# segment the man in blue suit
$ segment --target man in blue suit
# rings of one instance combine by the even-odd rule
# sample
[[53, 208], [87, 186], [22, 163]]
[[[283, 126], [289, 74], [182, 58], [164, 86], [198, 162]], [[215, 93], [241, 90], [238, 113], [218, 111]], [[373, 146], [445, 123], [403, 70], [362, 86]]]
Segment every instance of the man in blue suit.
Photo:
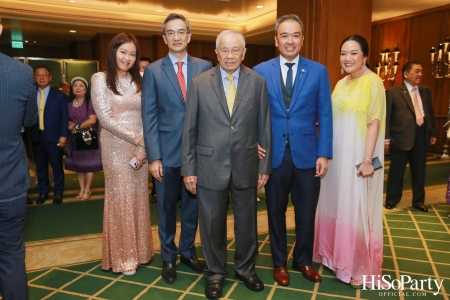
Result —
[[68, 134], [68, 110], [67, 99], [64, 93], [56, 89], [51, 88], [50, 84], [52, 77], [48, 68], [44, 66], [40, 66], [35, 69], [34, 77], [38, 87], [37, 100], [39, 121], [32, 127], [31, 135], [36, 164], [39, 188], [39, 196], [35, 203], [42, 204], [47, 200], [50, 187], [48, 166], [49, 162], [53, 170], [53, 176], [55, 184], [53, 204], [62, 204], [64, 187], [63, 152], [62, 148], [65, 146]]
[[[287, 248], [285, 215], [287, 207], [289, 192], [294, 206], [295, 218], [296, 243], [294, 248], [292, 265], [293, 269], [301, 272], [305, 278], [314, 282], [321, 281], [321, 276], [311, 267], [314, 238], [314, 228], [316, 208], [320, 189], [320, 178], [325, 175], [328, 167], [328, 159], [332, 157], [332, 117], [330, 84], [326, 67], [299, 55], [304, 39], [304, 27], [297, 15], [284, 15], [277, 20], [275, 28], [275, 44], [281, 55], [257, 66], [253, 69], [266, 78], [270, 101], [273, 146], [272, 173], [265, 188], [269, 223], [269, 232], [274, 269], [273, 277], [281, 285], [288, 285], [290, 281], [287, 269]], [[316, 126], [318, 120], [318, 132]]]
[[[187, 47], [191, 37], [189, 22], [184, 16], [172, 13], [163, 21], [163, 38], [169, 49], [169, 54], [164, 58], [150, 64], [144, 71], [142, 99], [142, 113], [144, 132], [144, 136], [150, 171], [156, 180], [156, 190], [158, 197], [159, 222], [158, 228], [161, 245], [161, 254], [163, 262], [162, 277], [167, 283], [174, 283], [176, 279], [176, 261], [178, 253], [180, 253], [180, 260], [198, 272], [202, 272], [205, 267], [197, 258], [194, 243], [198, 222], [197, 201], [194, 195], [187, 191], [182, 181], [181, 172], [181, 147], [186, 105], [186, 97], [192, 77], [210, 69], [210, 63], [187, 55]], [[176, 230], [176, 215], [178, 196], [181, 188], [182, 199], [181, 222], [181, 232], [178, 250], [174, 241]]]
[[[5, 55], [0, 52], [0, 111], [2, 115], [0, 119], [0, 179], [0, 235], [0, 294], [4, 300], [16, 299], [21, 300], [28, 299], [28, 290], [25, 263], [25, 246], [22, 235], [27, 199], [26, 194], [30, 184], [26, 151], [21, 134], [22, 126], [29, 127], [37, 122], [36, 90], [33, 79], [33, 70], [28, 66]], [[0, 35], [2, 31], [2, 25], [0, 25]]]

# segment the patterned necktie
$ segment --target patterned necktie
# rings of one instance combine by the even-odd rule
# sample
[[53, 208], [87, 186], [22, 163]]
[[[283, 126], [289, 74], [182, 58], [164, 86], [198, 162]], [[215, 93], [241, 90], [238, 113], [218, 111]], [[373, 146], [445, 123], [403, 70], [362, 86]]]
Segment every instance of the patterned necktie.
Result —
[[290, 95], [292, 90], [293, 85], [293, 81], [292, 66], [296, 63], [285, 63], [285, 64], [289, 69], [287, 73], [286, 82], [286, 89], [288, 94]]
[[44, 100], [45, 102], [44, 94], [44, 90], [42, 90], [40, 91], [39, 108], [39, 128], [40, 130], [44, 130], [44, 104], [45, 106]]
[[178, 65], [177, 78], [180, 85], [181, 90], [183, 97], [183, 99], [186, 103], [186, 84], [183, 72], [182, 71], [183, 62], [177, 62], [176, 64]]
[[417, 88], [415, 87], [413, 87], [413, 97], [414, 107], [416, 118], [416, 122], [418, 126], [420, 126], [424, 123], [424, 119], [421, 111], [417, 94]]
[[232, 75], [229, 75], [226, 77], [229, 81], [227, 88], [227, 95], [226, 93], [227, 104], [229, 111], [231, 117], [232, 113], [232, 112], [236, 94], [236, 89], [234, 85], [234, 78], [236, 78]]

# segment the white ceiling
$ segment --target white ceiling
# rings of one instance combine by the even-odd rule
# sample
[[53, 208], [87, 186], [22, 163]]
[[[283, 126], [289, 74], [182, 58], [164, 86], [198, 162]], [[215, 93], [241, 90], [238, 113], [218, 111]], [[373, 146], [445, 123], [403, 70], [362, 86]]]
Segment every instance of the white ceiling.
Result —
[[[118, 33], [126, 30], [138, 35], [146, 35], [161, 34], [161, 23], [169, 13], [174, 12], [184, 14], [190, 21], [194, 39], [209, 40], [214, 40], [218, 32], [225, 29], [236, 29], [244, 33], [248, 43], [261, 44], [272, 44], [274, 25], [276, 18], [276, 0], [77, 0], [76, 4], [65, 0], [0, 0], [0, 15], [4, 30], [0, 42], [9, 42], [13, 39], [21, 38], [41, 45], [56, 45], [67, 46], [75, 39], [91, 39], [97, 32], [110, 33]], [[386, 19], [449, 4], [449, 0], [374, 0], [372, 21], [376, 21]], [[256, 5], [263, 5], [263, 8], [256, 8]], [[69, 33], [69, 30], [76, 30], [76, 33]]]

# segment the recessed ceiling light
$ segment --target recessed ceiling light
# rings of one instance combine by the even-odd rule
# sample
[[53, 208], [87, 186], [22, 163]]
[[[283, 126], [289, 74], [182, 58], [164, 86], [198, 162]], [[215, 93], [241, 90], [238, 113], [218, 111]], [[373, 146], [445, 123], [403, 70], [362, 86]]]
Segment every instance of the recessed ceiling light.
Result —
[[228, 16], [229, 21], [230, 20], [234, 20], [236, 18], [229, 15]]
[[36, 41], [33, 41], [33, 43], [36, 43]]
[[163, 10], [161, 9], [157, 9], [156, 12], [163, 12]]
[[263, 5], [257, 5], [256, 8], [260, 9], [264, 7]]
[[71, 34], [72, 33], [76, 33], [76, 30], [69, 30]]
[[76, 1], [78, 0], [69, 0], [69, 2], [74, 3], [78, 2]]
[[28, 40], [25, 40], [25, 43], [28, 43]]

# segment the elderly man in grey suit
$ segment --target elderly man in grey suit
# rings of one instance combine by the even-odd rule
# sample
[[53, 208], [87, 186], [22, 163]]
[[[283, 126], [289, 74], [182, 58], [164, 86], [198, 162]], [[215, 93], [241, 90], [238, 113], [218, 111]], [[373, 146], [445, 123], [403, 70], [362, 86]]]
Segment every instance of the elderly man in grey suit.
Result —
[[[268, 94], [265, 79], [257, 73], [241, 64], [246, 52], [244, 37], [240, 32], [229, 30], [219, 33], [216, 42], [216, 52], [220, 65], [196, 77], [192, 80], [188, 98], [183, 137], [182, 162], [182, 173], [186, 187], [191, 192], [197, 194], [199, 213], [201, 241], [207, 267], [203, 274], [206, 280], [205, 295], [209, 298], [220, 298], [222, 294], [222, 280], [229, 275], [225, 268], [226, 262], [227, 237], [226, 218], [229, 192], [231, 192], [234, 211], [234, 224], [236, 242], [234, 268], [237, 278], [243, 281], [247, 288], [254, 291], [263, 290], [264, 285], [255, 272], [255, 262], [258, 252], [256, 218], [256, 189], [264, 186], [271, 172], [271, 133]], [[258, 161], [258, 144], [267, 151], [265, 157]]]
[[[187, 92], [190, 86], [190, 82], [193, 77], [209, 69], [211, 65], [207, 62], [187, 54], [187, 47], [191, 37], [189, 21], [183, 16], [172, 12], [163, 23], [163, 38], [169, 49], [169, 55], [147, 66], [144, 70], [142, 100], [142, 113], [146, 150], [149, 162], [149, 168], [155, 180], [159, 215], [158, 231], [161, 244], [161, 256], [163, 261], [162, 276], [163, 280], [170, 284], [176, 282], [176, 261], [178, 253], [180, 254], [180, 261], [198, 272], [203, 272], [204, 264], [198, 260], [194, 243], [198, 223], [197, 202], [195, 196], [187, 191], [182, 184], [181, 169], [181, 143], [185, 113]], [[176, 215], [178, 196], [181, 191], [182, 199], [181, 222], [181, 232], [178, 250], [174, 240], [176, 231]]]
[[[22, 126], [29, 127], [35, 124], [37, 120], [36, 88], [34, 82], [32, 68], [1, 53], [0, 54], [0, 111], [3, 115], [0, 119], [0, 170], [0, 225], [0, 294], [4, 300], [23, 300], [28, 299], [28, 290], [25, 263], [25, 247], [22, 234], [27, 200], [26, 194], [30, 184], [28, 172], [27, 156], [21, 134]], [[0, 24], [0, 35], [3, 28]]]

